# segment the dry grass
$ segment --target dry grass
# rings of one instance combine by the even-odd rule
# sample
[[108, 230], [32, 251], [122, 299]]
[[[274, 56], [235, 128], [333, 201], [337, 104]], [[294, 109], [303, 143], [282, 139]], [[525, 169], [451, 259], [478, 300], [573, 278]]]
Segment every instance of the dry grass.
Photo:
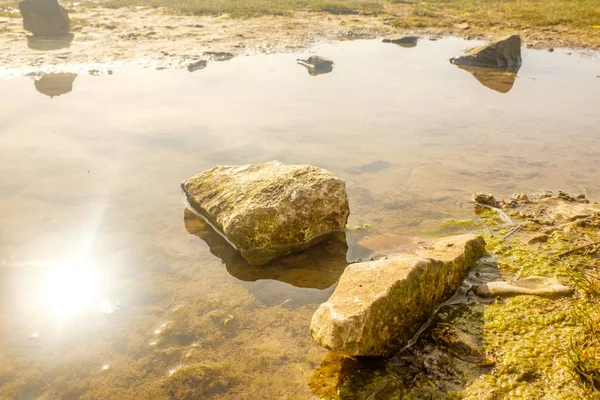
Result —
[[0, 18], [4, 17], [5, 18], [20, 18], [20, 14], [18, 10], [16, 11], [12, 9], [4, 9], [0, 8]]
[[581, 293], [583, 297], [582, 301], [574, 306], [573, 316], [579, 328], [574, 332], [566, 352], [566, 364], [578, 380], [586, 389], [600, 397], [600, 276], [596, 271], [590, 272], [588, 268], [570, 265], [569, 274], [576, 287]]
[[[166, 7], [177, 13], [197, 15], [215, 15], [228, 14], [235, 17], [248, 17], [262, 15], [287, 15], [299, 11], [316, 11], [337, 14], [382, 14], [391, 16], [393, 25], [412, 27], [447, 26], [463, 22], [479, 26], [538, 27], [559, 25], [574, 28], [600, 31], [600, 0], [398, 0], [394, 1], [378, 0], [174, 0], [101, 0], [104, 4], [113, 7], [140, 5], [156, 7]], [[394, 19], [393, 9], [387, 5], [401, 3], [410, 8], [409, 15]]]
[[107, 0], [104, 4], [110, 7], [118, 7], [136, 5], [142, 5], [154, 7], [165, 7], [170, 9], [174, 12], [189, 15], [228, 15], [234, 17], [252, 17], [264, 15], [289, 15], [298, 11], [325, 12], [335, 14], [370, 14], [382, 12], [382, 3], [378, 0], [177, 0], [173, 1], [167, 0]]
[[562, 25], [572, 27], [593, 29], [594, 26], [600, 25], [600, 2], [596, 0], [411, 0], [414, 16], [430, 20], [439, 19], [487, 26], [494, 25], [533, 26], [551, 26]]

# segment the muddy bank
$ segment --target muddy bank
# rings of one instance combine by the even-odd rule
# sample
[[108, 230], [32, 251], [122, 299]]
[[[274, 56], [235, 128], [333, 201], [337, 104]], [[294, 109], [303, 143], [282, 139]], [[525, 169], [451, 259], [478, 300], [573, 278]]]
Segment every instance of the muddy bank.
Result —
[[292, 52], [304, 49], [317, 42], [376, 38], [391, 35], [416, 35], [433, 41], [443, 35], [455, 35], [473, 39], [487, 39], [514, 32], [521, 33], [525, 46], [537, 48], [563, 47], [596, 49], [600, 47], [598, 38], [560, 27], [518, 28], [481, 27], [460, 25], [441, 28], [398, 28], [396, 21], [408, 15], [409, 10], [402, 5], [388, 6], [385, 15], [337, 15], [322, 13], [297, 13], [292, 16], [267, 16], [243, 19], [233, 19], [227, 16], [176, 16], [161, 8], [136, 7], [115, 9], [77, 3], [67, 3], [72, 25], [72, 36], [53, 40], [41, 40], [30, 37], [24, 29], [17, 9], [9, 4], [0, 7], [0, 51], [4, 55], [0, 65], [0, 76], [20, 75], [41, 70], [48, 71], [66, 69], [92, 73], [106, 72], [108, 68], [126, 65], [155, 68], [183, 68], [204, 58], [204, 52], [224, 52], [239, 55]]
[[[439, 307], [416, 339], [389, 359], [365, 358], [349, 358], [330, 353], [312, 377], [311, 388], [319, 388], [318, 395], [344, 399], [367, 398], [497, 399], [501, 398], [600, 399], [600, 362], [597, 337], [600, 315], [598, 311], [600, 274], [600, 238], [597, 233], [600, 222], [600, 204], [591, 202], [583, 195], [576, 197], [561, 192], [557, 194], [518, 195], [491, 207], [474, 206], [480, 221], [480, 228], [485, 230], [490, 256], [482, 259], [475, 265], [455, 295]], [[487, 298], [480, 297], [477, 292], [482, 283], [532, 279], [541, 275], [568, 286], [572, 291], [557, 297], [530, 291], [499, 293]]]

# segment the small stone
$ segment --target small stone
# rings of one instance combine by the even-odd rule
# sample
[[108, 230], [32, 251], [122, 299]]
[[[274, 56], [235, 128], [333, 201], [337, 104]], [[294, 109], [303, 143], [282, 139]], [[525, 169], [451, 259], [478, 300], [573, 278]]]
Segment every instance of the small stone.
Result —
[[511, 283], [501, 281], [485, 283], [474, 288], [474, 293], [479, 296], [485, 297], [500, 296], [531, 295], [548, 296], [554, 296], [571, 295], [572, 289], [563, 285], [555, 278], [533, 276]]
[[540, 234], [534, 236], [527, 241], [527, 244], [531, 245], [533, 244], [544, 243], [548, 241], [549, 240], [549, 236], [546, 234]]
[[477, 203], [490, 206], [493, 207], [498, 207], [499, 205], [498, 201], [497, 201], [493, 195], [485, 193], [476, 193], [474, 196], [473, 200]]

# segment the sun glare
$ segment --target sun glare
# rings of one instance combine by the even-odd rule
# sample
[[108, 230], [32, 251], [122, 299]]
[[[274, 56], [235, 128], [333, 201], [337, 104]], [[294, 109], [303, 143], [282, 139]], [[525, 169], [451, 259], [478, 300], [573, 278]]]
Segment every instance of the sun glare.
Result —
[[57, 314], [63, 318], [67, 318], [73, 315], [81, 312], [93, 305], [99, 303], [100, 285], [100, 274], [91, 261], [86, 259], [75, 259], [61, 262], [54, 263], [55, 267], [49, 271], [43, 284], [42, 297], [45, 306], [52, 312]]

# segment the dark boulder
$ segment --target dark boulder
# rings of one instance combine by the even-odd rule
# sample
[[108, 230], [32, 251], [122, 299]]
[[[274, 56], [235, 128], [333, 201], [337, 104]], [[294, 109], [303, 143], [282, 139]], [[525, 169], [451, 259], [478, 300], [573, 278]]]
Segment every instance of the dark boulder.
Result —
[[67, 12], [64, 7], [58, 4], [57, 0], [24, 0], [19, 3], [19, 7], [23, 20], [23, 25], [25, 29], [31, 32], [36, 36], [57, 36], [68, 35], [70, 28], [70, 20]]
[[522, 61], [521, 54], [521, 41], [520, 36], [515, 34], [482, 46], [468, 50], [464, 56], [456, 57], [449, 60], [456, 65], [462, 65], [497, 68], [514, 68], [520, 66]]

